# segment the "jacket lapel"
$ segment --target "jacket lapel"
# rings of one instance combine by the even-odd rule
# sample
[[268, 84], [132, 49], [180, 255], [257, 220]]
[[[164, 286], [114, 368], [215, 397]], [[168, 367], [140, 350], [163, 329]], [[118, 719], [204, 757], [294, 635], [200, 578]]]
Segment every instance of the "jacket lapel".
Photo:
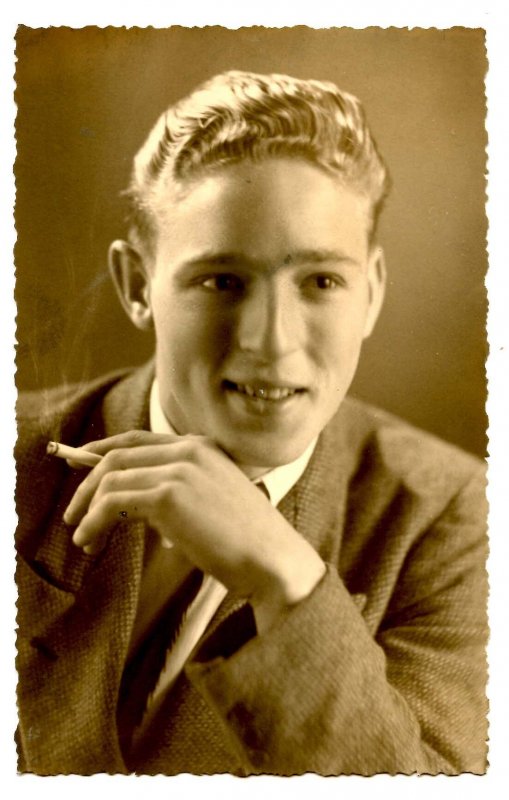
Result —
[[[121, 525], [112, 533], [106, 552], [90, 569], [82, 590], [75, 595], [58, 588], [38, 576], [28, 575], [28, 568], [22, 561], [18, 571], [18, 587], [25, 600], [25, 624], [19, 616], [24, 640], [19, 642], [18, 665], [24, 676], [18, 699], [28, 769], [35, 772], [47, 771], [49, 764], [55, 763], [58, 772], [75, 772], [81, 774], [125, 771], [116, 734], [116, 699], [135, 611], [143, 546], [143, 530]], [[38, 610], [29, 618], [29, 605]], [[42, 673], [45, 681], [37, 680]]]
[[324, 430], [320, 436], [309, 465], [301, 478], [279, 505], [279, 510], [292, 525], [315, 549], [325, 562], [337, 564], [338, 556], [341, 545], [346, 508], [349, 483], [356, 466], [358, 457], [358, 443], [353, 441], [348, 423], [349, 409], [348, 405], [343, 405], [333, 420]]
[[[19, 533], [20, 551], [24, 558], [20, 559], [17, 576], [20, 596], [24, 598], [24, 605], [19, 610], [19, 624], [24, 636], [18, 647], [18, 668], [31, 677], [20, 688], [19, 699], [21, 730], [28, 769], [39, 773], [38, 764], [58, 763], [58, 772], [80, 773], [125, 771], [116, 733], [116, 713], [117, 693], [136, 609], [143, 556], [145, 525], [123, 523], [116, 526], [103, 553], [96, 558], [88, 556], [71, 543], [72, 531], [63, 523], [62, 514], [84, 475], [82, 471], [71, 471], [64, 462], [38, 456], [37, 447], [31, 461], [21, 458], [19, 468], [18, 500], [22, 508], [23, 493], [30, 489], [30, 475], [44, 489]], [[148, 420], [148, 396], [153, 368], [149, 365], [113, 387], [99, 404], [89, 405], [88, 423], [78, 434], [69, 423], [61, 432], [62, 441], [77, 444], [130, 429], [146, 427]], [[42, 514], [43, 498], [53, 506], [50, 516]], [[43, 672], [46, 680], [39, 683], [36, 676]], [[74, 413], [84, 412], [83, 401]], [[43, 434], [39, 450], [43, 449], [45, 438]]]

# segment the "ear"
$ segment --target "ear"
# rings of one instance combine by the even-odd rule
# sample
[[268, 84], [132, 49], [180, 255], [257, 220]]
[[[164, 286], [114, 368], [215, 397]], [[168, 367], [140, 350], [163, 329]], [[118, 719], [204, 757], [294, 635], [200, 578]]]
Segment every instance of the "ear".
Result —
[[150, 302], [150, 277], [143, 259], [137, 250], [126, 241], [116, 240], [110, 246], [108, 255], [109, 269], [116, 290], [122, 305], [134, 325], [141, 330], [150, 330], [153, 326]]
[[385, 294], [386, 282], [386, 269], [384, 251], [379, 245], [373, 247], [369, 256], [368, 269], [369, 304], [366, 319], [363, 338], [367, 338], [371, 335], [383, 304]]

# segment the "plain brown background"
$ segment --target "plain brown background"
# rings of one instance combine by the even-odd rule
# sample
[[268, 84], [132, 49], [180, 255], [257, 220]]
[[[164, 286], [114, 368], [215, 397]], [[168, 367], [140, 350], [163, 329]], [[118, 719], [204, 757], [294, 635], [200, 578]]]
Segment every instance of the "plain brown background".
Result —
[[486, 68], [483, 31], [462, 28], [417, 30], [388, 28], [314, 30], [302, 27], [283, 29], [245, 28], [237, 31], [220, 28], [121, 29], [70, 28], [31, 29], [20, 27], [17, 37], [17, 226], [18, 388], [36, 389], [67, 381], [82, 381], [119, 366], [140, 363], [149, 356], [154, 342], [130, 326], [117, 301], [107, 275], [106, 256], [110, 241], [125, 234], [120, 193], [128, 183], [131, 159], [162, 110], [215, 72], [231, 69], [289, 73], [298, 77], [330, 80], [363, 99], [375, 137], [390, 168], [394, 185], [380, 228], [390, 276], [386, 303], [373, 338], [366, 344], [352, 392], [476, 453], [485, 454], [485, 278], [486, 266], [484, 79]]

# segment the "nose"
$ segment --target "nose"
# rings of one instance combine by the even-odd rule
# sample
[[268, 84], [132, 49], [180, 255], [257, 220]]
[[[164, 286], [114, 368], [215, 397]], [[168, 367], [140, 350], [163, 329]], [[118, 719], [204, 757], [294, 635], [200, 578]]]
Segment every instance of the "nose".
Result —
[[246, 295], [238, 310], [237, 325], [237, 343], [240, 349], [266, 362], [278, 359], [298, 349], [301, 339], [303, 324], [302, 311], [294, 294], [289, 286], [261, 282]]

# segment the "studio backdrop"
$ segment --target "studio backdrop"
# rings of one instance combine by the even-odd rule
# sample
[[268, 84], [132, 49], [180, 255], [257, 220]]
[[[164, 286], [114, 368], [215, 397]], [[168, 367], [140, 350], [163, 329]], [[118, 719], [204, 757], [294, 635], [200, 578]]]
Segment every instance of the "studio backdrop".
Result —
[[485, 396], [486, 319], [485, 116], [484, 74], [487, 68], [483, 31], [460, 28], [446, 30], [263, 28], [228, 29], [216, 27], [184, 29], [59, 28], [31, 29], [20, 27], [17, 38], [17, 160], [16, 249], [18, 328], [17, 377], [18, 389], [38, 389], [65, 382], [82, 382], [119, 366], [140, 364], [150, 356], [154, 341], [133, 328], [118, 303], [107, 272], [107, 248], [113, 239], [126, 236], [121, 192], [128, 184], [132, 158], [162, 110], [214, 74], [228, 69], [286, 73], [297, 77], [330, 80], [363, 100], [374, 136], [390, 170], [394, 186], [381, 221], [380, 238], [385, 250], [389, 276], [386, 304], [372, 338], [366, 343], [352, 393], [385, 408], [481, 456], [486, 452]]

